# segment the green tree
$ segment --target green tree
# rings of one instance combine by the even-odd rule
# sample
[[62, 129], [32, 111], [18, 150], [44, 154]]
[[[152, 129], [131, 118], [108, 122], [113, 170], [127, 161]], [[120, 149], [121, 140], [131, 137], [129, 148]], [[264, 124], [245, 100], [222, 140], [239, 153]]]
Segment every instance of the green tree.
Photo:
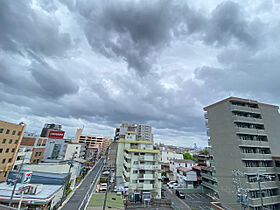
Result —
[[209, 153], [210, 152], [206, 149], [202, 150], [198, 153], [204, 155], [208, 155]]
[[192, 161], [197, 162], [197, 158], [193, 157], [189, 152], [187, 152], [183, 154], [183, 158], [187, 160], [194, 160]]

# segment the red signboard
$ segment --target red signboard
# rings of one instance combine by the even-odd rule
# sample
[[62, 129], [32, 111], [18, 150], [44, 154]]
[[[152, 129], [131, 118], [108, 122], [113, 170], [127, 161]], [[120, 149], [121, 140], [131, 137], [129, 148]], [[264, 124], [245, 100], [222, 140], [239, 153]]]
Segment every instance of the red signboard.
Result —
[[61, 139], [63, 139], [64, 135], [65, 132], [63, 131], [50, 131], [48, 138]]

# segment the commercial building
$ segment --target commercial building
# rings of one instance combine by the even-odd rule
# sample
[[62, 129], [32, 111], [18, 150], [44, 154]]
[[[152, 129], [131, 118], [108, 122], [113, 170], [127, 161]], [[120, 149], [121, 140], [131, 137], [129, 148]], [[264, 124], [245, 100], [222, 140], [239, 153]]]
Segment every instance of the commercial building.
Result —
[[[209, 141], [210, 151], [210, 169], [207, 174], [203, 175], [203, 167], [201, 167], [202, 180], [202, 184], [206, 190], [214, 196], [216, 200], [220, 202], [223, 207], [231, 209], [241, 209], [240, 203], [237, 203], [238, 194], [245, 198], [248, 196], [248, 205], [249, 209], [260, 210], [263, 204], [265, 209], [280, 209], [279, 168], [277, 160], [280, 156], [280, 146], [279, 142], [280, 138], [280, 116], [278, 112], [279, 106], [261, 103], [257, 101], [233, 97], [230, 97], [204, 108], [205, 112], [205, 118], [209, 120], [206, 123], [208, 136], [210, 137]], [[206, 176], [209, 182], [204, 181]]]
[[58, 124], [52, 124], [54, 123], [50, 124], [46, 123], [43, 128], [41, 132], [40, 138], [41, 137], [46, 137], [50, 138], [63, 139], [64, 137], [64, 133], [66, 132], [62, 131], [62, 126]]
[[23, 123], [17, 124], [1, 121], [0, 122], [0, 182], [2, 182], [6, 181], [8, 173], [12, 168], [16, 158], [16, 154], [19, 148], [23, 135], [26, 125]]

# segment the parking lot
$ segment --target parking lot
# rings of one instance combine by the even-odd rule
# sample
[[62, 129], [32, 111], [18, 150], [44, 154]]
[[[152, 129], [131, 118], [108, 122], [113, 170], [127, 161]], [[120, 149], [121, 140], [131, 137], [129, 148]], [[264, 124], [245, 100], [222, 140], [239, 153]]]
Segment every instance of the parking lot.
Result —
[[185, 199], [181, 199], [190, 206], [195, 208], [197, 210], [210, 210], [211, 208], [211, 203], [210, 205], [211, 199], [212, 198], [210, 198], [204, 194], [200, 193], [185, 193]]

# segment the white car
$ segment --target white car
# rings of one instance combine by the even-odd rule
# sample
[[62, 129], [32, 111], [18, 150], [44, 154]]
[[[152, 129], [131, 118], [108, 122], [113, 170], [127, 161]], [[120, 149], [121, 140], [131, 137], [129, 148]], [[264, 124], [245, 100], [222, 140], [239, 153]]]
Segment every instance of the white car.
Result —
[[107, 190], [107, 183], [101, 183], [100, 185], [99, 192], [106, 192]]
[[170, 185], [171, 184], [173, 184], [177, 182], [175, 181], [171, 181], [167, 183], [168, 188]]
[[178, 185], [177, 183], [173, 183], [169, 185], [169, 188], [171, 189], [175, 189], [179, 186]]

